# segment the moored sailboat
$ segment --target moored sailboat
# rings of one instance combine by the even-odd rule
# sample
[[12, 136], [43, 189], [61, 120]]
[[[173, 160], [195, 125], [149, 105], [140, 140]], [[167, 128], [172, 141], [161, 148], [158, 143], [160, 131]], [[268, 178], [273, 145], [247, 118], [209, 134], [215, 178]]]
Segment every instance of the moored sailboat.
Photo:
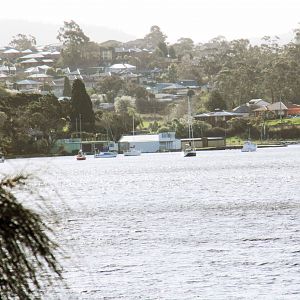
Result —
[[[81, 115], [79, 115], [79, 123], [80, 139], [80, 148], [77, 155], [76, 156], [76, 160], [86, 160], [86, 156], [82, 149], [81, 131]], [[76, 123], [77, 125], [77, 122]]]
[[[136, 149], [135, 146], [135, 145], [131, 146], [130, 146], [128, 150], [123, 152], [124, 156], [139, 156], [141, 155], [141, 151]], [[133, 137], [135, 132], [134, 118], [134, 114], [133, 117], [133, 128], [132, 133], [133, 131]]]
[[251, 141], [250, 136], [250, 129], [249, 127], [248, 139], [249, 140], [245, 141], [241, 150], [243, 152], [255, 152], [257, 149], [257, 144]]
[[243, 152], [255, 152], [257, 150], [257, 146], [256, 143], [255, 143], [250, 140], [246, 140], [248, 141], [245, 141], [241, 150]]
[[194, 144], [194, 140], [192, 122], [191, 109], [190, 98], [193, 94], [193, 90], [189, 90], [187, 94], [188, 110], [188, 126], [189, 142], [186, 146], [183, 153], [184, 157], [191, 157], [196, 156], [196, 152]]

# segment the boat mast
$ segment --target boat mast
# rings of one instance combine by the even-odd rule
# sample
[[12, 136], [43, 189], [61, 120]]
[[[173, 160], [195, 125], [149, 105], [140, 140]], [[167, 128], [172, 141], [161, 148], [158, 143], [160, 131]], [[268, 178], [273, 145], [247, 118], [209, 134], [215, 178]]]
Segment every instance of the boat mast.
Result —
[[[81, 114], [79, 114], [79, 131], [80, 145], [80, 151], [82, 151], [82, 143], [81, 128]], [[76, 132], [77, 130], [77, 117], [76, 119]]]
[[132, 129], [133, 136], [135, 134], [134, 123], [134, 113], [133, 115], [133, 122], [132, 120], [133, 126], [133, 131]]
[[194, 137], [193, 132], [192, 119], [192, 115], [190, 99], [191, 96], [194, 95], [194, 91], [192, 90], [188, 90], [187, 94], [188, 108], [188, 123], [189, 139], [191, 143], [193, 149], [194, 147]]
[[81, 114], [79, 114], [79, 126], [80, 136], [80, 140], [82, 136], [81, 135]]

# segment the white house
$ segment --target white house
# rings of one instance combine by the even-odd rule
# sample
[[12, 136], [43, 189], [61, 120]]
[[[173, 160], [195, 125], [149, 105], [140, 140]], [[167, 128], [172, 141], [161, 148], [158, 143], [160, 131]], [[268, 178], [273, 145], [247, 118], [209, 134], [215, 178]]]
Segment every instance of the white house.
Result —
[[109, 68], [108, 67], [106, 71], [109, 72], [114, 73], [118, 73], [124, 71], [130, 71], [132, 72], [136, 70], [136, 66], [135, 66], [128, 64], [113, 64], [115, 65], [111, 65]]
[[253, 105], [257, 106], [257, 108], [260, 107], [266, 106], [270, 104], [270, 103], [262, 99], [252, 99], [248, 102], [250, 106]]
[[134, 147], [142, 152], [146, 153], [150, 153], [168, 151], [181, 150], [181, 144], [180, 140], [175, 138], [175, 132], [167, 132], [165, 133], [154, 134], [144, 135], [123, 135], [119, 141], [119, 148], [120, 152], [125, 151], [134, 146]]
[[20, 80], [22, 81], [17, 81], [16, 83], [18, 87], [18, 89], [22, 92], [38, 92], [41, 85], [41, 83], [36, 81], [30, 80]]

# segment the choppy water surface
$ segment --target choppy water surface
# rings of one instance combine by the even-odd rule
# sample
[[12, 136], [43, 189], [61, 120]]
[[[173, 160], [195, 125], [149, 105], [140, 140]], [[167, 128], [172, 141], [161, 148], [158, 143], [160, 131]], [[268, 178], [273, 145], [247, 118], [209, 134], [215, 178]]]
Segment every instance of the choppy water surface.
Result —
[[[68, 288], [57, 287], [47, 292], [45, 299], [262, 299], [300, 299], [300, 146], [290, 146], [286, 148], [258, 149], [257, 153], [242, 153], [236, 150], [224, 151], [198, 152], [197, 157], [185, 158], [180, 153], [144, 154], [139, 157], [118, 157], [114, 159], [95, 159], [91, 156], [85, 161], [77, 161], [72, 157], [7, 160], [1, 167], [4, 173], [24, 169], [28, 172], [35, 172], [47, 185], [42, 191], [50, 200], [57, 214], [57, 240], [64, 250], [65, 258], [62, 262], [65, 269], [64, 275]], [[60, 197], [56, 196], [55, 191], [59, 191]], [[38, 188], [44, 188], [41, 182]]]

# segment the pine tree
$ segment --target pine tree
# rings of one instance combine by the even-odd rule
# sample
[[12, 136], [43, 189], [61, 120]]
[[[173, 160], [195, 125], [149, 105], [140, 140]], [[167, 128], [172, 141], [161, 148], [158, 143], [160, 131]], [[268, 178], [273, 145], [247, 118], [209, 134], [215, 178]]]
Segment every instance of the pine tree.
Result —
[[75, 130], [79, 130], [79, 124], [81, 124], [81, 131], [91, 132], [94, 130], [95, 120], [94, 112], [92, 108], [92, 103], [89, 95], [87, 94], [84, 83], [80, 79], [76, 79], [73, 83], [72, 90], [71, 104], [72, 108], [71, 120], [72, 124], [72, 129]]
[[63, 96], [67, 97], [71, 97], [72, 95], [72, 90], [70, 82], [68, 77], [65, 76], [64, 81], [64, 85]]

